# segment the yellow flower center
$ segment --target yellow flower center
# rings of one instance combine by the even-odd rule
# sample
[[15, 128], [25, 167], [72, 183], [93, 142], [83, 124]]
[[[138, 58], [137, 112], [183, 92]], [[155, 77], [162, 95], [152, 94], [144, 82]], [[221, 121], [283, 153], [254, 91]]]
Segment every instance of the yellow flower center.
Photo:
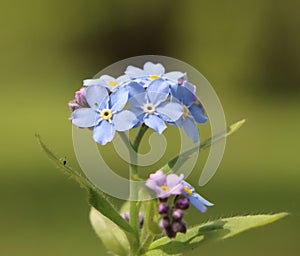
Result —
[[161, 77], [158, 75], [150, 75], [149, 78], [151, 80], [155, 80]]
[[165, 192], [169, 192], [170, 190], [168, 186], [163, 186], [165, 185], [161, 186], [161, 187]]
[[192, 191], [188, 186], [184, 186], [184, 191], [190, 195], [192, 195], [193, 192]]
[[101, 115], [102, 119], [107, 120], [111, 119], [112, 115], [112, 113], [110, 109], [104, 109], [101, 111]]
[[114, 80], [111, 80], [106, 83], [109, 85], [113, 86], [117, 86], [120, 84], [118, 82]]
[[187, 106], [183, 105], [184, 112], [183, 115], [184, 117], [188, 116], [189, 112], [189, 110]]

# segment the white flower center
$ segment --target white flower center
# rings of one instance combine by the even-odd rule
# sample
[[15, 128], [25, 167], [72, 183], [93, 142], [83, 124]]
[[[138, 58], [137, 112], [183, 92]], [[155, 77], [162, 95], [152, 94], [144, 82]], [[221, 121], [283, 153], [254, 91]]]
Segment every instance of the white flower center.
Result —
[[148, 103], [144, 105], [143, 109], [145, 113], [152, 114], [155, 112], [155, 107], [152, 103]]

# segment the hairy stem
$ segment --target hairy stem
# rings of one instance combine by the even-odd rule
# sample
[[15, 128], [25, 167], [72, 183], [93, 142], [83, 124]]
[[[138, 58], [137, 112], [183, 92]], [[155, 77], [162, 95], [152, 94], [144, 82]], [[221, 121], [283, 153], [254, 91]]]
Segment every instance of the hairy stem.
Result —
[[[129, 150], [130, 152], [130, 162], [131, 162], [129, 167], [130, 185], [130, 224], [136, 233], [140, 232], [139, 231], [139, 205], [137, 200], [138, 196], [138, 190], [134, 181], [138, 180], [138, 167], [137, 163], [138, 157], [138, 149], [142, 139], [148, 127], [144, 125], [142, 125], [139, 130], [134, 140], [131, 144], [133, 150]], [[138, 238], [137, 241], [132, 245], [131, 252], [132, 255], [136, 255], [138, 254], [138, 250], [140, 246], [140, 242]]]

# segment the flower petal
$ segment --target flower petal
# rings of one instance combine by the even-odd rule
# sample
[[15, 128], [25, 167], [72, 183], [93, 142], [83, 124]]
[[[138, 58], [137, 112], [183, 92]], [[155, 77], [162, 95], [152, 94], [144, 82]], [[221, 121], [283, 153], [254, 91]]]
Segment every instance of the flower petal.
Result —
[[119, 84], [121, 84], [122, 83], [130, 80], [130, 77], [127, 75], [123, 75], [121, 76], [120, 76], [116, 79]]
[[139, 121], [134, 113], [128, 110], [124, 110], [114, 115], [113, 120], [114, 125], [116, 130], [119, 131], [125, 131], [130, 129], [138, 123]]
[[94, 109], [88, 108], [78, 108], [80, 109], [76, 109], [72, 114], [72, 123], [77, 126], [82, 128], [93, 127], [96, 123], [96, 118], [97, 114]]
[[157, 106], [156, 109], [157, 113], [161, 115], [165, 121], [174, 122], [176, 121], [182, 116], [183, 112], [183, 108], [180, 104], [173, 102], [164, 102]]
[[154, 92], [168, 94], [170, 92], [169, 83], [166, 81], [160, 78], [154, 80], [148, 85], [147, 90], [147, 92]]
[[131, 65], [127, 67], [125, 72], [124, 73], [130, 77], [135, 77], [145, 75], [145, 74], [144, 70]]
[[95, 78], [97, 79], [87, 79], [83, 80], [83, 85], [85, 86], [98, 85], [105, 86], [105, 82], [101, 79], [99, 78]]
[[157, 116], [153, 114], [152, 114], [145, 116], [144, 121], [144, 123], [149, 127], [156, 131], [159, 134], [161, 134], [167, 127], [162, 119]]
[[110, 95], [110, 109], [111, 109], [113, 113], [118, 112], [122, 110], [126, 104], [128, 99], [128, 90], [124, 88], [120, 88], [120, 89], [114, 92]]
[[103, 102], [103, 101], [108, 94], [107, 90], [105, 87], [97, 85], [92, 85], [88, 87], [86, 91], [86, 98], [88, 103], [91, 108], [96, 109], [98, 109]]
[[148, 102], [147, 97], [147, 95], [144, 91], [143, 93], [137, 94], [132, 97], [128, 100], [129, 105], [130, 104], [134, 107], [139, 108], [143, 108], [144, 105]]
[[193, 194], [188, 196], [188, 200], [189, 199], [191, 204], [197, 209], [202, 212], [206, 212], [207, 209], [206, 206], [212, 206], [214, 205], [202, 197], [197, 193], [193, 193]]
[[110, 81], [115, 81], [117, 80], [113, 77], [109, 75], [102, 75], [99, 79], [103, 80], [105, 83], [109, 82]]
[[167, 177], [166, 182], [168, 187], [171, 188], [177, 186], [179, 184], [181, 184], [183, 189], [183, 185], [181, 182], [183, 178], [183, 175], [181, 175], [179, 176], [173, 173], [171, 175], [170, 173]]
[[165, 73], [165, 69], [162, 64], [159, 63], [155, 64], [151, 62], [146, 62], [143, 67], [146, 74], [147, 73], [149, 75], [158, 75], [160, 76], [164, 74]]
[[183, 77], [184, 75], [184, 73], [177, 71], [171, 71], [173, 72], [169, 72], [163, 75], [164, 78], [167, 78], [173, 80], [177, 82], [177, 80]]
[[158, 186], [164, 186], [162, 185], [166, 184], [166, 176], [162, 170], [158, 170], [154, 173], [150, 174], [149, 179], [154, 180]]
[[199, 132], [199, 130], [193, 118], [189, 116], [186, 116], [182, 123], [184, 129], [186, 133], [194, 142], [194, 143], [198, 142], [200, 137]]
[[196, 95], [196, 86], [191, 83], [187, 82], [189, 81], [184, 81], [182, 85], [182, 86], [186, 88], [190, 91], [195, 95]]
[[175, 98], [176, 98], [186, 106], [189, 107], [193, 102], [195, 98], [195, 97], [194, 93], [187, 88], [182, 86], [178, 86], [177, 90], [175, 94]]
[[111, 141], [112, 141], [113, 138], [115, 134], [115, 129], [113, 125], [109, 122], [105, 120], [103, 120], [98, 126], [94, 127], [93, 139], [97, 142], [102, 145], [104, 145]]
[[201, 123], [205, 123], [208, 119], [208, 117], [204, 115], [204, 110], [201, 104], [197, 105], [196, 104], [192, 104], [189, 109], [189, 110], [191, 114], [194, 118], [196, 122]]
[[142, 85], [136, 82], [130, 82], [129, 84], [125, 86], [127, 88], [129, 92], [129, 96], [130, 98], [138, 94], [146, 93], [145, 92], [145, 90]]

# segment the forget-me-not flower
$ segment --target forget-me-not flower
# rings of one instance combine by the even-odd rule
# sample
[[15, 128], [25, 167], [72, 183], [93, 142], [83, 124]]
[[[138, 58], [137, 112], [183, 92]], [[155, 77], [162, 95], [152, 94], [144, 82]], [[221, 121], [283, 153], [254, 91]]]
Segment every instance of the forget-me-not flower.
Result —
[[128, 81], [130, 81], [130, 77], [126, 75], [123, 75], [117, 78], [107, 75], [103, 75], [99, 78], [93, 79], [87, 79], [83, 81], [83, 84], [84, 86], [97, 85], [103, 86], [107, 88], [112, 92], [116, 90], [121, 85], [127, 82]]
[[162, 79], [156, 79], [150, 83], [146, 91], [140, 86], [134, 83], [130, 86], [135, 88], [130, 91], [135, 92], [128, 102], [131, 106], [127, 111], [133, 113], [136, 117], [135, 121], [126, 117], [126, 114], [122, 117], [130, 122], [135, 122], [135, 126], [138, 123], [143, 123], [154, 130], [160, 135], [167, 127], [164, 121], [173, 122], [177, 121], [181, 117], [183, 113], [183, 108], [179, 103], [173, 102], [169, 102], [168, 99], [170, 91], [169, 84]]
[[[155, 64], [151, 62], [146, 62], [143, 67], [143, 69], [135, 67], [136, 66], [128, 66], [125, 72], [125, 74], [132, 78], [138, 78], [143, 77], [149, 80], [150, 81], [152, 81], [159, 78], [172, 82], [176, 84], [180, 78], [184, 76], [184, 73], [178, 71], [174, 71], [166, 73], [165, 74], [165, 69], [163, 65], [159, 63]], [[148, 84], [143, 81], [145, 84], [145, 88]]]
[[115, 121], [116, 118], [122, 111], [127, 102], [128, 96], [128, 92], [124, 87], [109, 95], [105, 87], [97, 85], [92, 85], [87, 88], [86, 93], [86, 99], [90, 107], [91, 108], [80, 108], [76, 110], [72, 113], [72, 123], [79, 127], [94, 127], [93, 132], [93, 139], [102, 145], [104, 145], [108, 142], [112, 141], [116, 130], [122, 130], [122, 125], [126, 125], [126, 127], [131, 128], [130, 124], [126, 124], [126, 120], [122, 120], [118, 122]]
[[194, 187], [185, 181], [182, 181], [183, 187], [184, 185], [183, 195], [188, 198], [191, 204], [197, 209], [202, 212], [206, 212], [207, 209], [206, 206], [212, 206], [214, 205], [202, 197], [195, 191]]
[[189, 90], [192, 89], [185, 86], [178, 86], [176, 90], [172, 92], [172, 96], [174, 101], [177, 102], [179, 101], [182, 105], [184, 112], [180, 119], [176, 121], [176, 125], [183, 127], [188, 136], [192, 139], [195, 143], [199, 141], [199, 130], [196, 124], [196, 122], [200, 123], [204, 123], [207, 121], [207, 117], [204, 114], [204, 110], [201, 104], [199, 104], [195, 101], [196, 97], [193, 91]]

